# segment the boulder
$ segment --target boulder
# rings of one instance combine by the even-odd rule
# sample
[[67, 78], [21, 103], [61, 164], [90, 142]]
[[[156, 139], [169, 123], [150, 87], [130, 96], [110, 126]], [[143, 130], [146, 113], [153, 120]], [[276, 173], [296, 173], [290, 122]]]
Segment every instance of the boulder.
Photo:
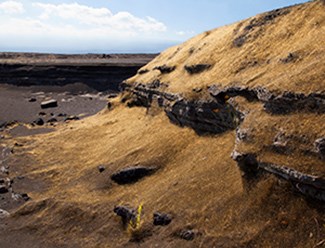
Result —
[[165, 226], [171, 223], [172, 219], [172, 217], [170, 215], [162, 213], [156, 212], [153, 215], [153, 224], [156, 225]]
[[58, 105], [57, 100], [52, 99], [50, 100], [41, 102], [41, 108], [44, 109], [49, 108], [53, 108], [58, 107]]
[[136, 211], [133, 209], [129, 208], [125, 206], [115, 206], [113, 212], [114, 210], [114, 213], [120, 217], [121, 217], [123, 224], [125, 225], [129, 223], [130, 223], [130, 221], [135, 219], [136, 217]]
[[127, 184], [134, 183], [146, 176], [149, 176], [157, 169], [148, 167], [140, 166], [132, 166], [134, 167], [129, 167], [116, 172], [111, 177], [111, 179], [115, 182], [119, 184]]
[[33, 123], [40, 126], [43, 125], [44, 125], [44, 120], [41, 118], [37, 118]]

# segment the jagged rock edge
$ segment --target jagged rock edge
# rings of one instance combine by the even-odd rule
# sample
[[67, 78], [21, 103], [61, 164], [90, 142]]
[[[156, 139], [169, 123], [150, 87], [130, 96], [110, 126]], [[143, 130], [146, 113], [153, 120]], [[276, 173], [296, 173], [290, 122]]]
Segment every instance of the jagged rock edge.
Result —
[[[179, 94], [173, 94], [159, 91], [160, 83], [156, 81], [148, 86], [141, 84], [137, 84], [133, 87], [125, 83], [121, 85], [122, 90], [130, 92], [133, 98], [128, 104], [129, 107], [136, 106], [149, 108], [155, 99], [160, 107], [162, 107], [172, 123], [182, 126], [188, 126], [192, 128], [199, 134], [217, 134], [236, 128], [244, 118], [243, 114], [235, 109], [232, 105], [227, 103], [229, 98], [240, 96], [251, 102], [252, 101], [263, 102], [266, 113], [275, 114], [287, 114], [297, 111], [321, 114], [325, 113], [325, 94], [312, 93], [308, 95], [286, 92], [276, 95], [263, 88], [258, 88], [252, 89], [236, 87], [221, 88], [215, 85], [209, 87], [208, 91], [213, 100], [204, 101], [202, 100], [186, 100]], [[291, 182], [299, 192], [307, 196], [321, 201], [325, 201], [325, 180], [321, 178], [312, 176], [289, 168], [268, 163], [261, 163], [257, 162], [257, 168]], [[188, 122], [191, 118], [187, 118], [183, 111], [179, 111], [176, 115], [172, 108], [178, 105], [183, 105], [183, 109], [192, 104], [200, 109], [202, 105], [212, 106], [212, 108], [222, 108], [229, 105], [235, 112], [239, 121], [234, 125], [223, 125], [220, 122], [219, 129], [213, 130], [208, 129], [215, 124], [211, 119], [200, 120], [199, 118], [195, 120], [199, 123], [203, 123], [207, 124], [208, 130], [200, 130], [200, 128], [196, 128]], [[237, 159], [233, 157], [237, 162]]]

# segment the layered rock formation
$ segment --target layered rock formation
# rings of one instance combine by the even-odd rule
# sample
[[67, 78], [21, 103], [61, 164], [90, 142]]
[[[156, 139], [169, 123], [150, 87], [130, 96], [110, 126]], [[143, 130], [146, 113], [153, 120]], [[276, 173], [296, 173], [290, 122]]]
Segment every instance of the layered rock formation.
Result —
[[1, 83], [11, 84], [19, 86], [41, 85], [60, 86], [76, 83], [82, 83], [86, 85], [91, 89], [99, 91], [118, 91], [118, 85], [124, 80], [134, 75], [138, 69], [153, 59], [155, 55], [147, 55], [143, 54], [133, 55], [128, 55], [122, 54], [118, 55], [94, 55], [90, 54], [80, 55], [63, 55], [16, 53], [0, 53], [0, 69]]
[[[149, 108], [153, 105], [158, 105], [164, 110], [171, 121], [177, 125], [191, 127], [199, 134], [217, 134], [236, 129], [237, 136], [233, 156], [244, 173], [261, 170], [278, 176], [293, 183], [300, 192], [311, 197], [325, 201], [325, 166], [322, 145], [325, 135], [325, 86], [324, 77], [325, 65], [322, 60], [325, 55], [324, 43], [325, 37], [323, 30], [325, 19], [324, 5], [322, 1], [314, 1], [312, 3], [271, 11], [232, 25], [206, 32], [177, 47], [170, 48], [141, 70], [147, 73], [141, 73], [125, 82], [123, 88], [130, 93], [128, 104]], [[298, 15], [306, 17], [300, 19]]]

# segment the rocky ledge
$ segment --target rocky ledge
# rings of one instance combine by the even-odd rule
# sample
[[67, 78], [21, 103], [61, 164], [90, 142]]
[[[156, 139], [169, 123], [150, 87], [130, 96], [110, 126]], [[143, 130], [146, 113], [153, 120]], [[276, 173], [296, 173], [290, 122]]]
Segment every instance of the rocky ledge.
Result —
[[[204, 89], [193, 89], [194, 95], [193, 99], [187, 99], [181, 94], [173, 94], [166, 91], [166, 85], [158, 80], [156, 80], [146, 85], [141, 83], [130, 85], [124, 82], [121, 86], [125, 96], [121, 99], [130, 107], [138, 106], [147, 108], [149, 114], [151, 108], [158, 107], [164, 111], [172, 123], [182, 127], [187, 127], [192, 128], [198, 135], [216, 135], [227, 131], [236, 129], [237, 137], [235, 143], [235, 150], [231, 156], [238, 164], [246, 184], [253, 179], [258, 179], [260, 172], [272, 174], [291, 183], [300, 193], [307, 196], [321, 201], [325, 201], [325, 180], [321, 177], [311, 175], [286, 166], [261, 161], [257, 160], [258, 154], [242, 153], [236, 150], [240, 146], [247, 141], [247, 133], [243, 132], [241, 128], [241, 123], [250, 118], [250, 112], [258, 110], [253, 110], [248, 107], [250, 103], [260, 105], [262, 115], [273, 117], [304, 114], [314, 115], [322, 117], [325, 112], [325, 94], [314, 93], [307, 95], [301, 93], [289, 92], [275, 93], [263, 88], [231, 87], [227, 87], [223, 88], [217, 85], [212, 85]], [[324, 160], [324, 136], [315, 140], [311, 141], [312, 145], [307, 149], [300, 151], [300, 154], [307, 156], [314, 156], [314, 160], [321, 164]], [[287, 151], [286, 155], [294, 152], [290, 150], [289, 140], [300, 139], [292, 135], [286, 137], [287, 141], [280, 150], [278, 142], [279, 138], [275, 138], [272, 148], [274, 153], [281, 153], [285, 150]], [[244, 100], [242, 107], [238, 99]], [[254, 133], [249, 135], [253, 137]]]

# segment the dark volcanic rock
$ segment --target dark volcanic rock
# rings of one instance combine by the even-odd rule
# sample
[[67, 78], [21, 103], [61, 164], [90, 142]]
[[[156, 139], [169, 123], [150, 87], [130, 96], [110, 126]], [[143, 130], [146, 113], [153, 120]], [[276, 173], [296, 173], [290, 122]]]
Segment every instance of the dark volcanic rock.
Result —
[[277, 9], [266, 13], [256, 18], [252, 18], [248, 25], [243, 28], [242, 32], [239, 32], [239, 33], [233, 41], [233, 46], [237, 47], [237, 48], [241, 47], [246, 43], [255, 39], [262, 33], [264, 33], [260, 31], [262, 30], [264, 25], [267, 25], [272, 24], [273, 20], [280, 16], [290, 13], [290, 10], [287, 8], [283, 8], [281, 9]]
[[27, 193], [12, 193], [12, 198], [17, 201], [21, 200], [26, 201], [30, 200], [31, 199], [28, 195]]
[[235, 150], [232, 154], [232, 158], [236, 161], [242, 173], [242, 176], [247, 180], [251, 180], [256, 178], [257, 176], [259, 165], [255, 154], [243, 154], [239, 153], [236, 151]]
[[287, 57], [279, 60], [283, 63], [288, 63], [293, 62], [297, 60], [299, 58], [297, 54], [293, 53], [289, 53]]
[[119, 184], [127, 184], [134, 183], [146, 176], [148, 176], [155, 172], [156, 170], [155, 168], [151, 168], [140, 166], [134, 166], [136, 167], [131, 167], [123, 169], [115, 173], [111, 176], [111, 179], [115, 182]]
[[211, 68], [211, 65], [209, 64], [198, 64], [196, 65], [184, 66], [184, 69], [190, 74], [195, 74], [200, 73]]
[[49, 123], [53, 123], [57, 122], [57, 119], [55, 118], [50, 118], [47, 122]]
[[321, 94], [315, 94], [313, 93], [309, 95], [299, 94], [294, 93], [290, 92], [285, 92], [284, 94], [274, 97], [266, 102], [264, 106], [266, 111], [275, 114], [289, 114], [293, 112], [308, 112], [320, 114], [325, 114], [325, 95]]
[[9, 192], [8, 188], [4, 185], [0, 185], [0, 194], [4, 194]]
[[195, 232], [192, 230], [183, 230], [179, 233], [179, 237], [185, 240], [189, 241], [194, 240], [195, 236]]
[[166, 74], [170, 73], [176, 69], [176, 66], [172, 66], [162, 65], [163, 66], [158, 66], [153, 69], [155, 70], [159, 70], [162, 74]]
[[101, 165], [98, 166], [98, 170], [101, 174], [104, 170], [105, 172], [106, 167], [105, 169], [105, 166]]
[[170, 224], [172, 220], [172, 217], [170, 215], [162, 213], [157, 212], [153, 214], [153, 224], [155, 225], [159, 225], [164, 226]]
[[237, 163], [243, 174], [244, 183], [252, 181], [257, 179], [261, 172], [266, 172], [274, 175], [289, 182], [297, 189], [303, 194], [307, 196], [321, 201], [325, 201], [325, 179], [302, 173], [296, 170], [283, 166], [267, 163], [257, 161], [255, 154], [243, 154], [233, 151], [232, 157]]
[[40, 126], [43, 125], [44, 125], [44, 120], [41, 118], [37, 118], [39, 119], [36, 119], [33, 123]]
[[36, 102], [38, 100], [35, 98], [31, 98], [27, 101], [32, 102]]
[[41, 108], [43, 109], [50, 108], [54, 108], [58, 106], [57, 101], [53, 99], [47, 101], [45, 101], [41, 103]]
[[79, 120], [81, 119], [77, 116], [73, 115], [74, 116], [69, 116], [64, 119], [64, 121], [78, 120]]
[[125, 225], [131, 222], [130, 221], [135, 219], [136, 217], [136, 211], [133, 209], [123, 206], [116, 206], [113, 211], [114, 211], [114, 213], [120, 217], [121, 217], [123, 224], [124, 225]]
[[141, 69], [143, 70], [139, 70], [137, 73], [141, 75], [142, 74], [148, 73], [150, 71], [147, 69]]
[[[28, 61], [22, 62], [17, 58], [17, 54], [11, 54], [12, 58], [10, 63], [1, 63], [0, 67], [1, 83], [4, 83], [21, 86], [41, 85], [62, 86], [81, 82], [90, 88], [99, 91], [118, 91], [119, 84], [124, 80], [135, 75], [140, 68], [146, 64], [156, 56], [156, 54], [136, 55], [127, 55], [127, 59], [124, 55], [112, 55], [112, 57], [99, 57], [99, 55], [67, 55], [63, 59], [61, 55], [57, 55], [37, 54], [26, 54], [22, 56], [23, 61], [28, 57]], [[33, 61], [39, 61], [37, 64]], [[32, 56], [31, 61], [29, 56]]]
[[322, 159], [325, 159], [325, 138], [320, 138], [315, 141], [315, 145], [316, 151]]
[[228, 130], [232, 130], [236, 128], [240, 122], [242, 114], [234, 109], [232, 105], [228, 104], [224, 104], [218, 103], [214, 101], [191, 101], [181, 100], [176, 102], [170, 107], [166, 108], [165, 111], [171, 122], [172, 122], [180, 126], [188, 126], [194, 129], [199, 135], [206, 134], [217, 134], [222, 133]]

